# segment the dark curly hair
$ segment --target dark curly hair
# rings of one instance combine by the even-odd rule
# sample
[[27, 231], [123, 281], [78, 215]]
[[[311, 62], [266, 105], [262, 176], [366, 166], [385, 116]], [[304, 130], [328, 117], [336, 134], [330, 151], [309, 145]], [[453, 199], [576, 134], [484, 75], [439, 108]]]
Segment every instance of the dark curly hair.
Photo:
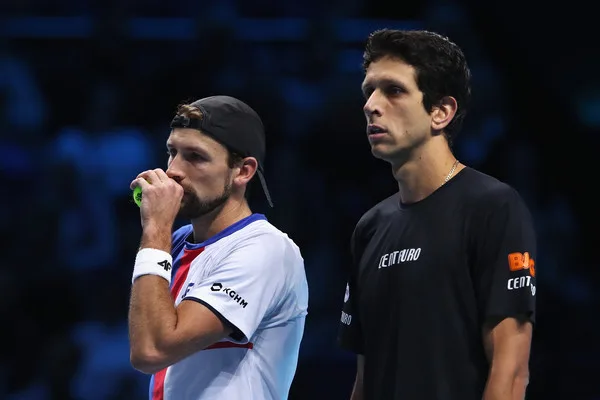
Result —
[[363, 68], [365, 72], [371, 63], [385, 57], [397, 58], [412, 66], [416, 72], [416, 82], [419, 89], [423, 94], [423, 104], [427, 112], [431, 112], [434, 105], [439, 105], [444, 96], [452, 96], [457, 100], [458, 108], [454, 118], [444, 130], [450, 146], [460, 130], [469, 105], [471, 93], [470, 82], [471, 74], [462, 51], [458, 46], [447, 38], [439, 34], [422, 30], [402, 30], [382, 29], [371, 33], [368, 37], [363, 56]]

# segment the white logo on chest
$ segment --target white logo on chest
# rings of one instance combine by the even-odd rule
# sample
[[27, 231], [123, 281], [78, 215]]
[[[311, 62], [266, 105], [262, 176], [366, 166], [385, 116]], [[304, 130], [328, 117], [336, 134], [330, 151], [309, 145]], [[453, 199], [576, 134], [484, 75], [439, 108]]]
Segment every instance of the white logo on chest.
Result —
[[421, 253], [421, 248], [411, 248], [392, 252], [384, 255], [380, 258], [378, 269], [384, 268], [403, 263], [412, 261], [416, 261], [419, 257]]

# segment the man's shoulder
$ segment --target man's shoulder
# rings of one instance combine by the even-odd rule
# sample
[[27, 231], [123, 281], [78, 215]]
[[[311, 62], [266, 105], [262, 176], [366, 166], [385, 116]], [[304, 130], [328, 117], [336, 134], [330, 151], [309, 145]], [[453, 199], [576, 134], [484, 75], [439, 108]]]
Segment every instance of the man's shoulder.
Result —
[[294, 241], [288, 235], [266, 219], [262, 219], [253, 222], [244, 227], [230, 237], [232, 242], [226, 245], [232, 246], [234, 251], [244, 249], [250, 252], [256, 252], [255, 246], [265, 249], [270, 254], [274, 256], [289, 249], [294, 249], [294, 252], [300, 254], [300, 250]]
[[218, 244], [219, 248], [214, 250], [221, 256], [216, 258], [224, 261], [234, 268], [241, 267], [251, 276], [264, 276], [274, 282], [280, 282], [286, 286], [300, 279], [305, 282], [306, 278], [304, 272], [304, 259], [299, 247], [288, 235], [265, 219], [252, 222]]
[[369, 225], [376, 223], [382, 220], [386, 220], [393, 214], [399, 210], [399, 193], [395, 193], [382, 200], [363, 213], [357, 224], [357, 228], [362, 226]]
[[528, 206], [518, 191], [511, 185], [485, 173], [470, 168], [466, 171], [465, 178], [462, 182], [462, 188], [460, 192], [461, 200], [466, 206], [465, 208], [476, 215], [481, 216], [492, 214], [497, 212], [513, 210], [524, 210], [529, 213]]
[[497, 178], [475, 169], [467, 167], [464, 171], [463, 189], [462, 193], [477, 203], [492, 204], [501, 204], [519, 197], [517, 191], [509, 184]]
[[246, 240], [256, 238], [259, 240], [267, 240], [280, 237], [289, 239], [288, 235], [266, 219], [261, 219], [253, 222], [244, 227], [237, 232], [238, 240]]

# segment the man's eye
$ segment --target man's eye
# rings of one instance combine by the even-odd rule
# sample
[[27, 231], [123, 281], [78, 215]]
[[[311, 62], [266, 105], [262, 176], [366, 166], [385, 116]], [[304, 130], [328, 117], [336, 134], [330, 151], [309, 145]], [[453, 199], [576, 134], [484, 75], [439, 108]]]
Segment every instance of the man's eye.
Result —
[[206, 160], [205, 157], [200, 154], [196, 153], [191, 153], [188, 155], [188, 159], [189, 159], [192, 161], [204, 161]]
[[391, 86], [386, 89], [387, 93], [391, 95], [398, 95], [404, 92], [405, 91], [401, 88], [397, 86]]

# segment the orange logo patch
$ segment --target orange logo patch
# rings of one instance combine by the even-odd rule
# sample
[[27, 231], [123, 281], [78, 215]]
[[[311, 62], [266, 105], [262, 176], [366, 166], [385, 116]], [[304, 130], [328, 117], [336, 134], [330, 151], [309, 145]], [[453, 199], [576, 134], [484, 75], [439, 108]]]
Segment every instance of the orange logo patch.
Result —
[[516, 271], [526, 269], [528, 269], [532, 277], [535, 277], [535, 269], [534, 267], [535, 263], [533, 258], [531, 258], [528, 252], [524, 253], [517, 252], [508, 254], [508, 259], [509, 269], [512, 271]]

